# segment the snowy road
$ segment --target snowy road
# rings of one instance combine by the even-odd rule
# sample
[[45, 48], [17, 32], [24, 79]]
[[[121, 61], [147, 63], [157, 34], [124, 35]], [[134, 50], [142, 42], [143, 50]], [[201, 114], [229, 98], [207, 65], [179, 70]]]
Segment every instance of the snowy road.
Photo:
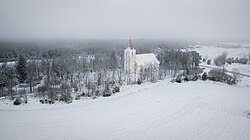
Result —
[[206, 139], [216, 140], [236, 140], [234, 139], [245, 140], [250, 139], [250, 117], [248, 114], [250, 111], [250, 88], [242, 88], [235, 86], [231, 86], [218, 83], [198, 81], [179, 84], [163, 81], [157, 83], [138, 86], [132, 86], [125, 89], [120, 93], [114, 96], [107, 98], [100, 98], [93, 100], [77, 102], [67, 105], [55, 105], [49, 108], [46, 108], [40, 105], [31, 109], [30, 108], [16, 109], [12, 107], [7, 108], [3, 105], [0, 106], [0, 140], [6, 140], [19, 139], [17, 140], [55, 139], [62, 140], [81, 139], [162, 139], [164, 140], [169, 139], [178, 140], [187, 139], [192, 140], [199, 139], [208, 140]]
[[[246, 74], [238, 72], [232, 71], [225, 69], [225, 73], [226, 72], [233, 74], [235, 73], [236, 74], [247, 77], [250, 77], [250, 75], [248, 74]], [[213, 69], [219, 69], [217, 70], [221, 69], [217, 66], [205, 65], [198, 65], [202, 68], [206, 68]], [[248, 66], [247, 64], [246, 66]]]

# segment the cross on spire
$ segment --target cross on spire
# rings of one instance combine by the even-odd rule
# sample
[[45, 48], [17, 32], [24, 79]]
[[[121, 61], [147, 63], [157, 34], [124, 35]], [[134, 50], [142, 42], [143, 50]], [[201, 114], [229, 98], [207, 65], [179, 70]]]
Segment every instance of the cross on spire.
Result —
[[133, 49], [132, 45], [131, 38], [129, 38], [129, 42], [128, 47], [131, 49]]

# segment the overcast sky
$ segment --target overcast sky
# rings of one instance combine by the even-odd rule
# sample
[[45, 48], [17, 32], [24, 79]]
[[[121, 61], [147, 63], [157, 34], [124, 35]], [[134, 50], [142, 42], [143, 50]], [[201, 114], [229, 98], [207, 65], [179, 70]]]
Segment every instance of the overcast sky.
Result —
[[0, 0], [0, 38], [127, 38], [130, 36], [133, 38], [153, 38], [176, 39], [205, 39], [228, 40], [250, 40], [250, 0]]

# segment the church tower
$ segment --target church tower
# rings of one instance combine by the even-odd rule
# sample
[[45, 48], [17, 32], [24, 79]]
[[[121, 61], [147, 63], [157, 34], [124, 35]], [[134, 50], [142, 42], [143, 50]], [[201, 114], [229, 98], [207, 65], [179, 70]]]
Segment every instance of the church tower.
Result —
[[136, 50], [132, 47], [132, 43], [130, 38], [129, 41], [128, 46], [124, 51], [124, 68], [125, 74], [134, 74], [136, 71]]

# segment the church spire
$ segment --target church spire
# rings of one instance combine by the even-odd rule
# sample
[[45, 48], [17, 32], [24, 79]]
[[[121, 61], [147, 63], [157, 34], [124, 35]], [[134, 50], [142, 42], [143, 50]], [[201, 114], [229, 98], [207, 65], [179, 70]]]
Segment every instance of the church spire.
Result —
[[129, 38], [129, 42], [128, 47], [131, 49], [133, 49], [132, 45], [131, 38]]

